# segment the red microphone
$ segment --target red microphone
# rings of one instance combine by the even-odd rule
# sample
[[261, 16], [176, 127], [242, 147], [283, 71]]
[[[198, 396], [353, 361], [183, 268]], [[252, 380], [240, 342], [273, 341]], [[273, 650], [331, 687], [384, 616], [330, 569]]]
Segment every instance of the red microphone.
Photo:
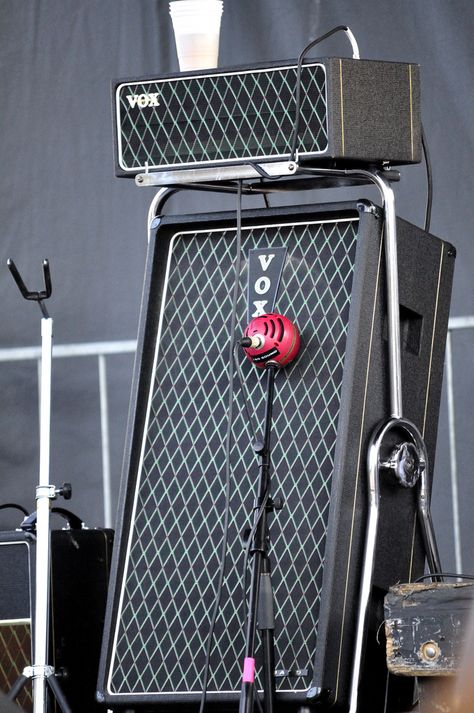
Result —
[[298, 354], [300, 343], [300, 337], [296, 326], [285, 316], [278, 314], [263, 314], [253, 319], [245, 330], [245, 336], [240, 342], [249, 359], [258, 367], [263, 368], [268, 365], [284, 366], [291, 362]]

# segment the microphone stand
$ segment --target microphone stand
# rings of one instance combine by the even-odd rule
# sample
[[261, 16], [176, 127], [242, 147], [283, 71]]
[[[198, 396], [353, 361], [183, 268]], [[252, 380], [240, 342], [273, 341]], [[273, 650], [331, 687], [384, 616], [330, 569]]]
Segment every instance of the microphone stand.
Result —
[[251, 534], [250, 554], [252, 554], [252, 563], [247, 621], [245, 653], [239, 709], [239, 713], [253, 713], [255, 690], [255, 641], [257, 627], [261, 632], [263, 651], [263, 671], [264, 709], [265, 713], [274, 713], [275, 705], [274, 625], [273, 596], [271, 581], [271, 570], [268, 549], [269, 544], [268, 513], [274, 510], [274, 504], [270, 497], [271, 469], [271, 432], [275, 374], [278, 369], [278, 364], [269, 362], [266, 366], [267, 376], [267, 387], [264, 424], [263, 442], [255, 444], [255, 449], [260, 458], [258, 488], [258, 492], [254, 507], [254, 522]]
[[13, 701], [17, 697], [27, 681], [31, 679], [33, 683], [33, 713], [47, 713], [48, 707], [47, 685], [48, 685], [62, 713], [73, 713], [60, 687], [54, 667], [48, 664], [48, 641], [49, 635], [51, 551], [50, 540], [50, 517], [51, 501], [60, 495], [67, 499], [71, 497], [71, 484], [64, 483], [62, 487], [58, 488], [49, 483], [50, 448], [51, 381], [53, 322], [43, 302], [51, 296], [52, 289], [49, 265], [47, 260], [43, 260], [43, 269], [45, 289], [41, 291], [28, 290], [13, 260], [9, 259], [7, 265], [22, 295], [26, 300], [37, 302], [42, 312], [41, 327], [42, 346], [41, 353], [40, 433], [40, 455], [39, 484], [36, 489], [37, 512], [36, 533], [35, 600], [33, 623], [33, 664], [25, 668], [16, 681], [6, 697]]

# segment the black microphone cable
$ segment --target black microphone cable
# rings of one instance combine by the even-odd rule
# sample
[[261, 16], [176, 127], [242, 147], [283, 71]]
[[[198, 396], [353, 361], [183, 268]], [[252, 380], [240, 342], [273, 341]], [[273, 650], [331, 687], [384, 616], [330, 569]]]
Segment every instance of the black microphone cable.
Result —
[[[267, 507], [270, 493], [268, 488], [267, 488], [253, 524], [249, 532], [245, 545], [242, 574], [243, 586], [243, 606], [242, 621], [245, 621], [247, 617], [247, 601], [246, 597], [247, 585], [248, 566], [250, 554], [250, 548], [265, 508]], [[238, 357], [238, 349], [242, 347], [243, 339], [236, 341], [234, 348], [234, 357], [236, 370], [239, 380], [247, 419], [249, 423], [254, 444], [257, 444], [258, 440], [257, 433], [253, 423], [248, 404], [249, 398], [245, 385]]]
[[228, 419], [225, 442], [225, 506], [220, 565], [215, 601], [210, 624], [206, 648], [206, 654], [204, 670], [202, 681], [202, 690], [199, 713], [203, 713], [205, 707], [210, 669], [210, 662], [212, 643], [223, 591], [223, 584], [225, 576], [230, 514], [231, 484], [231, 448], [233, 417], [234, 391], [234, 347], [236, 340], [237, 305], [239, 293], [241, 252], [242, 240], [242, 182], [240, 179], [237, 184], [236, 245], [234, 268], [235, 277], [233, 289], [231, 313], [229, 350], [228, 369], [229, 390], [228, 411]]
[[[341, 25], [331, 30], [307, 44], [298, 57], [297, 70], [295, 100], [295, 116], [291, 140], [291, 144], [290, 161], [296, 161], [297, 157], [297, 146], [299, 131], [301, 108], [301, 77], [304, 59], [308, 52], [315, 46], [334, 34], [343, 31], [347, 34], [351, 31], [347, 26]], [[433, 185], [432, 168], [429, 149], [425, 131], [422, 123], [421, 125], [421, 136], [422, 148], [425, 164], [427, 187], [427, 194], [425, 214], [424, 229], [428, 233], [430, 229], [433, 197]]]
[[470, 574], [462, 573], [456, 573], [446, 572], [440, 571], [442, 572], [438, 572], [428, 573], [423, 575], [414, 580], [414, 583], [419, 583], [425, 580], [433, 577], [452, 578], [474, 580], [474, 575]]
[[433, 186], [432, 169], [429, 149], [424, 128], [422, 123], [421, 130], [422, 148], [425, 162], [427, 189], [427, 198], [425, 216], [424, 231], [429, 232], [431, 222], [431, 218], [433, 197]]
[[234, 343], [233, 354], [235, 365], [235, 370], [238, 377], [240, 389], [241, 390], [243, 403], [246, 416], [249, 426], [254, 444], [258, 441], [257, 433], [249, 408], [250, 397], [247, 389], [246, 388], [239, 359], [238, 353], [242, 346], [242, 339], [239, 339]]
[[[234, 268], [235, 276], [232, 300], [231, 315], [228, 370], [229, 388], [228, 419], [225, 443], [225, 507], [219, 576], [206, 646], [206, 653], [204, 669], [202, 680], [202, 689], [199, 713], [204, 713], [210, 670], [210, 661], [213, 638], [221, 601], [226, 568], [228, 536], [229, 530], [231, 492], [231, 448], [234, 402], [234, 377], [237, 373], [247, 419], [254, 443], [257, 443], [257, 433], [253, 423], [248, 404], [249, 399], [239, 361], [237, 351], [241, 346], [241, 339], [236, 339], [237, 305], [239, 293], [241, 248], [242, 244], [242, 181], [238, 181], [236, 221], [236, 248]], [[246, 609], [246, 596], [248, 563], [250, 551], [250, 545], [269, 498], [269, 491], [267, 490], [246, 544], [244, 556], [244, 573], [243, 577], [244, 609]], [[255, 699], [260, 712], [263, 713], [262, 704], [258, 695]]]
[[[291, 162], [295, 161], [297, 156], [297, 145], [299, 130], [301, 107], [301, 77], [304, 58], [311, 49], [315, 46], [331, 36], [339, 32], [344, 32], [354, 39], [348, 26], [343, 25], [339, 25], [330, 30], [307, 44], [298, 57], [296, 84], [295, 109], [295, 118], [292, 135], [290, 159]], [[353, 45], [353, 52], [356, 48]]]

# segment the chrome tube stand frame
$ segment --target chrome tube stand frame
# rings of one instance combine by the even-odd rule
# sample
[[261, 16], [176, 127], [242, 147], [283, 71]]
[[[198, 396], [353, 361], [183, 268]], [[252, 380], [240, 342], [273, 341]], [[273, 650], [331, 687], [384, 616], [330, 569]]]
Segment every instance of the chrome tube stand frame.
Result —
[[45, 281], [45, 290], [40, 292], [28, 291], [13, 261], [8, 259], [7, 264], [24, 298], [38, 303], [42, 312], [41, 325], [41, 368], [39, 481], [36, 491], [36, 506], [37, 512], [36, 531], [35, 596], [33, 628], [33, 664], [25, 668], [7, 696], [13, 701], [28, 680], [32, 678], [33, 696], [33, 713], [47, 713], [48, 708], [47, 695], [47, 682], [63, 713], [72, 713], [56, 680], [54, 668], [48, 664], [48, 651], [49, 635], [51, 554], [50, 523], [51, 502], [59, 495], [70, 498], [70, 485], [65, 483], [61, 489], [50, 484], [50, 444], [53, 319], [49, 316], [43, 301], [51, 296], [51, 284], [48, 260], [43, 260], [43, 269]]
[[[403, 430], [420, 454], [420, 485], [418, 493], [418, 511], [429, 569], [433, 575], [442, 571], [430, 512], [430, 487], [428, 469], [428, 459], [423, 438], [415, 425], [403, 417], [400, 326], [399, 307], [398, 268], [395, 199], [393, 190], [389, 182], [382, 172], [356, 169], [341, 172], [346, 175], [365, 177], [377, 186], [382, 198], [384, 215], [384, 234], [387, 292], [390, 396], [391, 419], [377, 428], [371, 438], [367, 460], [368, 500], [368, 518], [366, 528], [362, 574], [350, 696], [350, 704], [349, 713], [358, 713], [359, 689], [368, 620], [377, 539], [380, 497], [380, 470], [391, 466], [381, 458], [381, 448], [387, 433], [394, 429]], [[325, 169], [314, 169], [315, 172], [325, 174]]]
[[[377, 428], [371, 438], [367, 458], [368, 508], [358, 613], [355, 638], [349, 713], [358, 713], [360, 679], [368, 620], [377, 539], [380, 497], [380, 471], [391, 467], [380, 455], [384, 439], [389, 432], [395, 429], [406, 434], [419, 453], [420, 486], [418, 492], [417, 507], [429, 569], [433, 576], [442, 571], [431, 517], [430, 504], [431, 497], [428, 467], [428, 459], [423, 438], [416, 426], [403, 416], [401, 353], [396, 219], [394, 190], [390, 184], [391, 170], [349, 169], [336, 169], [301, 166], [296, 162], [289, 162], [281, 176], [311, 175], [322, 178], [354, 181], [354, 185], [361, 183], [372, 183], [377, 187], [381, 196], [384, 218], [384, 233], [388, 326], [388, 335], [390, 402], [391, 417]], [[148, 240], [159, 225], [160, 219], [159, 213], [170, 195], [183, 188], [200, 189], [197, 171], [189, 173], [189, 184], [179, 185], [173, 176], [173, 187], [162, 187], [154, 197], [148, 213]], [[208, 169], [206, 180], [231, 180], [230, 168], [225, 172], [218, 168], [214, 177]], [[159, 185], [160, 178], [156, 179], [156, 174], [148, 174], [135, 180], [138, 185]], [[261, 193], [273, 191], [269, 185], [261, 184]], [[267, 179], [277, 181], [278, 177], [268, 174]], [[219, 193], [220, 188], [216, 183], [214, 190]], [[240, 168], [239, 179], [245, 173]], [[212, 186], [206, 186], [204, 190], [212, 190]], [[260, 192], [258, 187], [251, 192]], [[415, 486], [418, 478], [413, 482]]]

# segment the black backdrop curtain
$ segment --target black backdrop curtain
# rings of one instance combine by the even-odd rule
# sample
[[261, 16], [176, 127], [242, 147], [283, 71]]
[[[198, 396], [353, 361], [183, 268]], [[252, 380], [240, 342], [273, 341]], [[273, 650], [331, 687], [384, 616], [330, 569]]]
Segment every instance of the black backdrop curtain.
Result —
[[[59, 344], [135, 338], [146, 248], [146, 211], [154, 192], [136, 187], [132, 181], [113, 178], [110, 80], [177, 70], [177, 63], [167, 0], [0, 0], [0, 54], [2, 93], [0, 145], [1, 165], [0, 280], [1, 316], [0, 349], [39, 343], [39, 309], [22, 301], [5, 266], [6, 257], [13, 257], [33, 290], [42, 282], [41, 260], [50, 258], [54, 292], [48, 306], [55, 321], [55, 342]], [[338, 24], [348, 24], [357, 38], [362, 57], [421, 63], [423, 120], [431, 150], [435, 185], [431, 231], [455, 244], [458, 250], [452, 315], [474, 314], [472, 161], [474, 139], [472, 89], [474, 6], [470, 0], [282, 0], [225, 0], [220, 53], [220, 66], [296, 57], [307, 42]], [[81, 361], [59, 360], [54, 365], [51, 482], [72, 481], [74, 492], [71, 506], [91, 525], [103, 525], [96, 361], [92, 357]], [[0, 502], [15, 500], [33, 509], [38, 462], [38, 411], [37, 374], [33, 363], [0, 363]], [[472, 526], [471, 506], [474, 490], [468, 467], [472, 460], [473, 337], [463, 333], [455, 343], [456, 391], [463, 530], [466, 542]], [[130, 355], [109, 361], [113, 498], [117, 495], [132, 364]], [[445, 416], [442, 420], [435, 491], [435, 517], [444, 561], [453, 561]], [[396, 191], [398, 214], [418, 224], [423, 223], [426, 194], [424, 166], [404, 168]], [[234, 199], [190, 194], [172, 198], [166, 210], [177, 213], [233, 207]], [[351, 55], [346, 38], [339, 34], [317, 49], [321, 55]], [[18, 516], [1, 512], [0, 528], [15, 527]], [[347, 197], [348, 192], [317, 195], [319, 201]], [[466, 565], [474, 569], [474, 555], [466, 552]], [[297, 202], [314, 200], [314, 196], [298, 196]]]

